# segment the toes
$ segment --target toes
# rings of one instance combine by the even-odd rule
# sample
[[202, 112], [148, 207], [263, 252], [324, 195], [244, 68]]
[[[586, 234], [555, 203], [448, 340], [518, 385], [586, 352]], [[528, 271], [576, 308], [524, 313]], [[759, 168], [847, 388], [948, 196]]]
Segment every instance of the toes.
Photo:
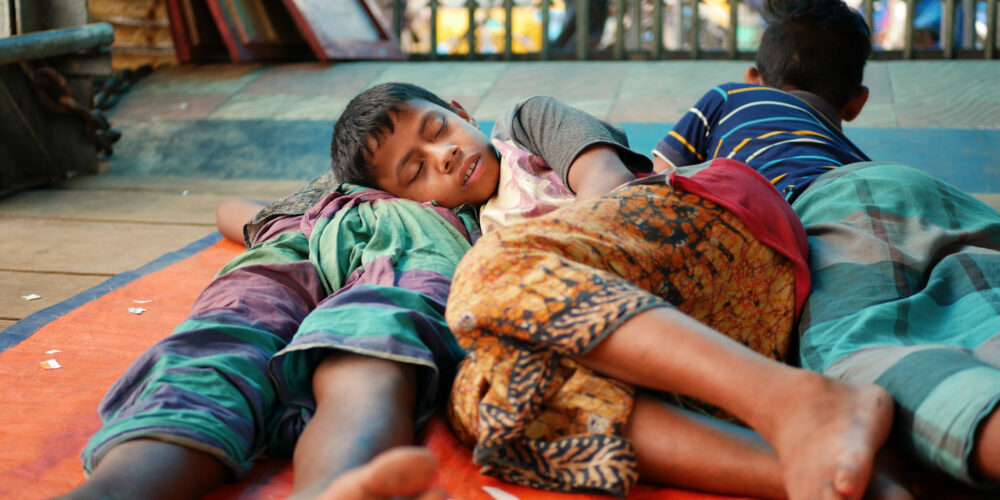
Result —
[[449, 497], [445, 490], [438, 488], [431, 490], [426, 492], [420, 496], [418, 500], [445, 500]]
[[855, 492], [857, 484], [857, 473], [855, 469], [848, 467], [840, 467], [836, 472], [834, 476], [833, 485], [835, 491], [844, 496], [851, 497]]
[[837, 492], [833, 485], [827, 482], [821, 490], [819, 498], [822, 500], [843, 500], [847, 497]]
[[382, 453], [365, 466], [364, 489], [371, 494], [381, 497], [389, 497], [403, 495], [412, 495], [428, 488], [433, 481], [437, 465], [436, 459], [430, 451], [424, 448], [414, 447], [400, 447]]

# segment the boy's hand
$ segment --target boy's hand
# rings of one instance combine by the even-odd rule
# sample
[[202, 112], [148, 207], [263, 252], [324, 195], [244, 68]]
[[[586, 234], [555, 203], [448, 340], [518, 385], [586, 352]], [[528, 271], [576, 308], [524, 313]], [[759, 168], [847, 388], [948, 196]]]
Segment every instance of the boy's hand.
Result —
[[658, 150], [653, 150], [653, 172], [658, 173], [671, 172], [677, 169], [675, 165], [669, 161]]
[[604, 194], [619, 186], [636, 178], [634, 174], [625, 166], [614, 147], [602, 144], [598, 144], [588, 148], [578, 155], [570, 166], [567, 178], [570, 189], [575, 192], [578, 200], [596, 197]]

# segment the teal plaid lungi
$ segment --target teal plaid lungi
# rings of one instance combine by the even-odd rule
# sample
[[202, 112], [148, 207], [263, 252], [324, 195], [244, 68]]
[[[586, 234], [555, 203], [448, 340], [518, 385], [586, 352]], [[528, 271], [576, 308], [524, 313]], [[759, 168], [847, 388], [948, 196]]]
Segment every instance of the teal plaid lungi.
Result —
[[968, 465], [977, 426], [996, 408], [1000, 390], [1000, 213], [969, 195], [907, 166], [866, 162], [839, 168], [819, 177], [792, 206], [806, 227], [810, 248], [810, 265], [813, 287], [800, 323], [802, 366], [843, 380], [876, 383], [886, 388], [896, 400], [898, 436], [921, 459], [966, 482], [977, 483]]

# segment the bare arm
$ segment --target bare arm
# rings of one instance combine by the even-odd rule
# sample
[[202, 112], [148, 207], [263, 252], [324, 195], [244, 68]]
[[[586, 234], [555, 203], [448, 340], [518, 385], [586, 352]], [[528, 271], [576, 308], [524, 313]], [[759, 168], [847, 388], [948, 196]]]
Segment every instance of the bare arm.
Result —
[[218, 207], [216, 215], [217, 227], [220, 233], [228, 239], [236, 243], [244, 244], [243, 226], [259, 211], [266, 206], [264, 203], [252, 200], [238, 199], [231, 199], [222, 202]]
[[608, 192], [624, 183], [635, 179], [635, 175], [628, 168], [621, 159], [616, 148], [605, 144], [597, 144], [587, 148], [576, 157], [569, 167], [568, 178], [568, 185], [577, 195], [577, 199], [585, 199], [595, 197]]
[[569, 188], [583, 199], [605, 193], [622, 184], [635, 178], [634, 172], [651, 172], [651, 165], [648, 158], [629, 149], [627, 138], [622, 130], [585, 112], [562, 103], [550, 97], [536, 96], [521, 103], [512, 114], [497, 122], [493, 135], [502, 140], [509, 139], [542, 158], [559, 174]]

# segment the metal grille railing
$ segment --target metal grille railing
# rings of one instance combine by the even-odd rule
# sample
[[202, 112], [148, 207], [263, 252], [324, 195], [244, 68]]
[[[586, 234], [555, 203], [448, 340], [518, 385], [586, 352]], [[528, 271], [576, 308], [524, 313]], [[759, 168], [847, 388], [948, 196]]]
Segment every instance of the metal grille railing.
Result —
[[[752, 59], [762, 27], [760, 9], [764, 0], [381, 0], [383, 8], [391, 12], [392, 28], [411, 60], [452, 60], [725, 59]], [[873, 29], [875, 48], [873, 59], [997, 58], [997, 0], [846, 0], [861, 11]]]

